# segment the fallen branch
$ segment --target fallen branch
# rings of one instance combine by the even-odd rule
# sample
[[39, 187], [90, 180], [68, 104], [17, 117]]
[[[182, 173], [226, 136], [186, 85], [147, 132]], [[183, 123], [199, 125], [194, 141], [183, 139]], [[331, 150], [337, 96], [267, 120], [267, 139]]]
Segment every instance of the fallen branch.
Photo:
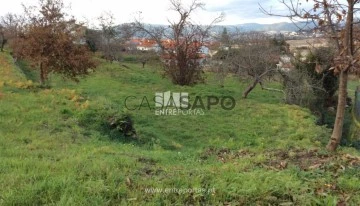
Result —
[[266, 90], [271, 91], [280, 92], [284, 94], [285, 94], [284, 90], [277, 89], [273, 88], [268, 88], [263, 86], [262, 82], [259, 82], [260, 86], [261, 86], [262, 90]]
[[123, 64], [121, 65], [127, 69], [129, 69], [131, 68], [126, 65]]

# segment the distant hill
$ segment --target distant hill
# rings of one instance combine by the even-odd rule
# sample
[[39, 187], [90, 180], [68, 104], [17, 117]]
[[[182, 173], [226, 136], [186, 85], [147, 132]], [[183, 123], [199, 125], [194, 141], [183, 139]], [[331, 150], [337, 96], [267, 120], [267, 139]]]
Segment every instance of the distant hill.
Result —
[[[300, 30], [309, 30], [313, 29], [316, 25], [312, 23], [301, 22], [294, 24], [295, 23], [283, 22], [279, 22], [281, 23], [267, 24], [249, 23], [234, 25], [217, 25], [211, 30], [214, 32], [220, 32], [224, 29], [222, 28], [227, 28], [228, 31], [231, 32], [235, 31], [236, 29], [240, 29], [240, 31], [245, 32], [254, 31], [265, 32], [269, 31], [282, 32], [286, 31], [291, 32], [296, 32]], [[157, 27], [158, 26], [166, 26], [164, 25], [147, 24], [144, 26], [148, 27], [153, 26]], [[134, 35], [141, 38], [142, 34], [138, 33]]]
[[219, 26], [215, 26], [220, 29], [226, 27], [230, 31], [236, 28], [238, 28], [242, 31], [279, 31], [277, 32], [284, 31], [288, 31], [290, 32], [302, 30], [307, 30], [312, 29], [316, 26], [312, 23], [301, 22], [296, 24], [292, 23], [284, 22], [280, 22], [282, 23], [266, 24], [250, 23], [234, 25]]

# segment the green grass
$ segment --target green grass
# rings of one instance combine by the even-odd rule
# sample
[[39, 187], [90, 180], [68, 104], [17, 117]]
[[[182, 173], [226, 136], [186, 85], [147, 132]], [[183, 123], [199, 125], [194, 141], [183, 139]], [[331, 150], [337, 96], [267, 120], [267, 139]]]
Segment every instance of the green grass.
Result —
[[26, 80], [25, 75], [21, 72], [20, 68], [13, 64], [14, 61], [10, 55], [5, 53], [2, 53], [0, 56], [0, 63], [1, 67], [0, 74], [0, 86], [2, 86], [5, 84], [9, 84], [21, 81], [25, 81]]
[[[42, 89], [32, 86], [5, 84], [1, 87], [0, 109], [0, 205], [191, 205], [277, 205], [281, 204], [308, 205], [334, 205], [343, 200], [350, 205], [360, 204], [358, 164], [351, 165], [348, 160], [359, 154], [354, 148], [341, 147], [337, 154], [328, 154], [322, 149], [330, 136], [330, 129], [314, 125], [316, 118], [306, 109], [281, 103], [281, 94], [264, 91], [257, 87], [247, 100], [241, 99], [241, 92], [247, 85], [229, 76], [223, 88], [219, 86], [214, 76], [208, 72], [206, 84], [189, 87], [173, 86], [169, 80], [163, 78], [158, 68], [148, 66], [143, 70], [140, 64], [128, 64], [129, 70], [118, 64], [102, 63], [96, 72], [76, 83], [64, 80], [56, 75], [51, 76], [51, 89]], [[138, 105], [145, 95], [150, 99], [158, 92], [187, 92], [192, 96], [233, 96], [236, 100], [236, 107], [231, 111], [225, 111], [216, 106], [203, 116], [157, 116], [145, 107], [135, 111], [126, 111], [124, 101], [127, 96], [136, 96], [136, 101], [130, 102], [132, 106]], [[111, 115], [129, 113], [133, 118], [138, 139], [134, 140], [109, 129], [105, 124]], [[23, 66], [23, 72], [12, 66], [13, 71], [1, 77], [10, 79], [21, 77], [18, 81], [36, 80], [36, 74]], [[201, 188], [207, 191], [188, 192], [150, 193], [145, 191], [152, 188], [176, 188], [180, 189]], [[326, 157], [332, 157], [319, 167], [311, 167]], [[308, 159], [300, 157], [304, 154], [310, 155]], [[288, 164], [281, 167], [283, 160]], [[155, 103], [149, 102], [152, 109]], [[0, 72], [4, 69], [1, 63]]]

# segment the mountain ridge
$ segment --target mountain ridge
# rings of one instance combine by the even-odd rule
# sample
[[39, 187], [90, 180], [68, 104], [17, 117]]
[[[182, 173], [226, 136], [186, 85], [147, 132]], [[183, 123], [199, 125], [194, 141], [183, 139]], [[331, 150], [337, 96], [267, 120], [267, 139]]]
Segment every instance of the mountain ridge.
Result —
[[[230, 25], [215, 25], [212, 30], [214, 31], [221, 32], [225, 27], [230, 32], [238, 30], [245, 32], [255, 31], [262, 32], [274, 31], [277, 32], [296, 32], [300, 30], [311, 30], [317, 26], [313, 23], [305, 22], [297, 22], [296, 24], [291, 22], [281, 22], [277, 23], [267, 24], [253, 23], [249, 23]], [[151, 26], [166, 26], [168, 25], [151, 24], [147, 23], [144, 25]]]
[[226, 28], [232, 30], [236, 29], [237, 28], [241, 30], [239, 31], [264, 31], [262, 32], [271, 31], [275, 31], [279, 32], [282, 31], [295, 32], [301, 30], [309, 30], [313, 29], [316, 25], [314, 23], [300, 22], [296, 23], [286, 22], [281, 22], [277, 23], [269, 24], [251, 23], [247, 23], [234, 25], [218, 25], [214, 27], [223, 28], [221, 29]]

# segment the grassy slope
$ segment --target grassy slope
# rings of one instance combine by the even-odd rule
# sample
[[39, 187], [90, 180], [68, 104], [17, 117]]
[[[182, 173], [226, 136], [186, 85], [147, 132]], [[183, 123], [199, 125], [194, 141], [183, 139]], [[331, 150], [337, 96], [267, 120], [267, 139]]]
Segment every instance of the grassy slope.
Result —
[[[356, 204], [360, 203], [359, 188], [360, 182], [356, 167], [344, 166], [344, 160], [335, 158], [320, 167], [312, 167], [317, 162], [307, 164], [307, 159], [302, 162], [292, 161], [302, 154], [310, 154], [314, 149], [323, 147], [329, 135], [328, 129], [314, 125], [315, 119], [307, 110], [298, 107], [281, 104], [279, 95], [256, 89], [247, 100], [241, 99], [241, 90], [246, 86], [231, 78], [227, 80], [224, 89], [217, 86], [215, 79], [209, 74], [207, 84], [193, 87], [177, 87], [161, 77], [155, 69], [141, 69], [139, 65], [129, 64], [130, 69], [103, 63], [97, 72], [79, 83], [66, 82], [56, 76], [52, 77], [53, 89], [43, 90], [32, 87], [31, 83], [1, 85], [0, 108], [0, 205], [34, 205], [45, 204], [68, 205], [111, 205], [128, 204], [132, 205], [207, 204], [278, 204], [282, 203], [307, 204], [313, 203], [324, 204], [335, 204], [339, 201], [344, 200]], [[224, 111], [218, 108], [208, 111], [205, 116], [155, 116], [153, 112], [145, 108], [131, 113], [134, 118], [135, 125], [140, 141], [128, 140], [102, 126], [109, 114], [123, 112], [125, 96], [136, 96], [140, 102], [143, 96], [152, 97], [155, 92], [164, 92], [170, 90], [174, 92], [183, 91], [195, 95], [230, 95], [236, 98], [238, 106], [232, 111]], [[4, 81], [21, 77], [18, 81], [26, 81], [17, 68], [10, 63], [10, 58], [4, 54], [0, 54], [0, 80]], [[214, 188], [216, 191], [179, 194], [145, 193], [145, 188]], [[358, 156], [358, 152], [348, 148], [341, 148], [339, 157], [348, 152]], [[291, 157], [284, 160], [290, 163], [283, 167], [281, 160], [283, 155]], [[318, 149], [316, 156], [327, 156], [326, 152]], [[34, 76], [26, 72], [28, 77]]]

